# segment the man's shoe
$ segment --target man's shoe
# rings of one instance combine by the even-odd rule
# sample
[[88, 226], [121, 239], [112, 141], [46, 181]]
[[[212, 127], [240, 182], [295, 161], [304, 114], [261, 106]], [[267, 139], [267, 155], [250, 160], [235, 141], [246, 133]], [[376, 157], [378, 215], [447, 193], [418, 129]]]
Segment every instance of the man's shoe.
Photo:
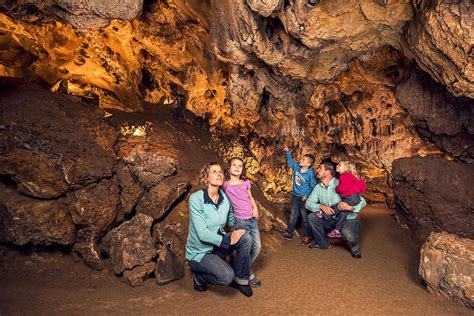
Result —
[[322, 248], [318, 245], [320, 244], [314, 243], [308, 246], [310, 247], [308, 248], [313, 249], [317, 249], [326, 250], [331, 248], [332, 246], [330, 243], [329, 246], [326, 248]]
[[286, 231], [280, 234], [281, 239], [282, 238], [286, 240], [292, 240], [293, 236], [287, 232]]
[[262, 285], [261, 281], [259, 280], [255, 277], [254, 278], [249, 280], [249, 283], [250, 287], [254, 288], [259, 287]]
[[193, 275], [193, 286], [196, 291], [201, 291], [199, 292], [207, 291], [207, 286], [206, 284], [202, 284], [198, 282], [194, 274]]
[[300, 244], [302, 246], [306, 246], [310, 244], [312, 240], [310, 237], [306, 236], [304, 236]]
[[362, 258], [360, 250], [354, 250], [356, 251], [351, 251], [351, 256], [354, 258], [358, 259]]

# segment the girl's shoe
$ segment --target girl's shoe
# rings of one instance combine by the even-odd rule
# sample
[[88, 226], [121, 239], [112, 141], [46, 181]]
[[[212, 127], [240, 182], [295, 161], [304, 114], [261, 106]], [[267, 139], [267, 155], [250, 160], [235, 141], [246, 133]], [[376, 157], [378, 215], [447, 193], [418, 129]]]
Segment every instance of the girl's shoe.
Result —
[[334, 229], [326, 235], [330, 238], [342, 238], [342, 234], [336, 229]]
[[255, 277], [254, 278], [249, 280], [249, 283], [250, 287], [254, 288], [259, 287], [262, 285], [261, 281], [259, 280]]

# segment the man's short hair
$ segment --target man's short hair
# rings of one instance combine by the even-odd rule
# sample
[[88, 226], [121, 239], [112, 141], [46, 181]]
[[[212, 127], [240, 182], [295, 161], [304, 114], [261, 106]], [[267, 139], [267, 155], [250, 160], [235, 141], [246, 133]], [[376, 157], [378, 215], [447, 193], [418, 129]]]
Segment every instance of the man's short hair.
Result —
[[315, 157], [313, 155], [309, 154], [305, 154], [304, 157], [308, 158], [310, 161], [311, 165], [313, 165], [315, 161]]
[[324, 161], [320, 164], [324, 166], [325, 170], [331, 171], [330, 172], [331, 176], [334, 177], [335, 177], [336, 173], [336, 165], [332, 162], [328, 161]]

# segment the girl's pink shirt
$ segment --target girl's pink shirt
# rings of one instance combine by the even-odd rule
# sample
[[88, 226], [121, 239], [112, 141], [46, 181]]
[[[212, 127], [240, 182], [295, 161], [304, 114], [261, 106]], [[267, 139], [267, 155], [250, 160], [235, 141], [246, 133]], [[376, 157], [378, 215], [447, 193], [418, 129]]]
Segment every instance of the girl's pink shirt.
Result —
[[245, 180], [238, 184], [232, 184], [228, 181], [225, 181], [224, 186], [225, 192], [231, 203], [233, 207], [234, 211], [235, 218], [242, 219], [248, 219], [252, 218], [252, 212], [253, 208], [251, 202], [248, 190], [250, 189], [251, 185], [250, 180]]

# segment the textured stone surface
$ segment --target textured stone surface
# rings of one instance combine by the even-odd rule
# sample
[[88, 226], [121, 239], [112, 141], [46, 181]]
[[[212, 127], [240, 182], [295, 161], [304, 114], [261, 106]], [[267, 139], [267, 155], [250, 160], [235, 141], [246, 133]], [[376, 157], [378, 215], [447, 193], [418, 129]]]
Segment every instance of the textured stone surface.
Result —
[[418, 71], [411, 73], [410, 79], [396, 86], [396, 96], [402, 106], [408, 111], [415, 122], [420, 135], [434, 143], [444, 151], [456, 158], [470, 163], [474, 163], [474, 100], [464, 97], [454, 97], [442, 86], [425, 74]]
[[110, 255], [115, 274], [120, 274], [126, 270], [130, 270], [138, 266], [141, 266], [152, 260], [156, 253], [151, 235], [151, 226], [154, 219], [144, 214], [138, 214], [132, 219], [124, 223], [108, 232], [101, 242], [101, 249]]
[[131, 270], [125, 270], [123, 273], [123, 277], [127, 279], [132, 287], [135, 287], [144, 285], [144, 281], [155, 271], [155, 265], [157, 265], [153, 262], [148, 262], [141, 266], [136, 267]]
[[120, 161], [117, 165], [116, 173], [119, 181], [120, 197], [122, 215], [119, 217], [123, 217], [131, 213], [142, 197], [144, 193], [144, 189], [140, 187], [140, 186], [132, 176], [127, 165]]
[[184, 275], [184, 268], [181, 262], [179, 261], [177, 256], [166, 246], [162, 246], [158, 252], [158, 256], [156, 265], [155, 274], [156, 280], [159, 285], [163, 285], [175, 280], [181, 279]]
[[432, 231], [444, 231], [464, 237], [474, 239], [474, 186], [470, 185], [474, 176], [474, 165], [435, 158], [416, 158], [404, 158], [395, 161], [392, 169], [394, 191], [397, 201], [398, 210], [401, 217], [407, 221], [408, 226], [414, 230], [420, 239], [424, 240]]
[[119, 219], [118, 217], [119, 211], [120, 195], [117, 178], [115, 177], [109, 180], [105, 179], [96, 184], [92, 184], [87, 187], [75, 191], [70, 195], [69, 212], [75, 225], [80, 226], [74, 246], [74, 250], [82, 256], [86, 264], [98, 270], [104, 268], [97, 249], [97, 241], [108, 232]]
[[465, 238], [461, 238], [444, 232], [442, 233], [432, 233], [423, 246], [421, 250], [421, 256], [419, 270], [419, 274], [425, 281], [430, 292], [435, 293], [448, 299], [456, 303], [474, 309], [474, 240]]
[[103, 112], [80, 103], [70, 97], [56, 96], [34, 85], [23, 85], [13, 88], [5, 87], [0, 93], [0, 106], [2, 115], [0, 117], [0, 174], [10, 177], [17, 185], [20, 192], [40, 198], [52, 198], [63, 194], [69, 190], [78, 188], [87, 184], [112, 175], [116, 158], [112, 146], [116, 137], [116, 132], [109, 126], [103, 122]]
[[190, 186], [189, 182], [181, 178], [171, 177], [161, 182], [156, 186], [152, 187], [143, 197], [137, 207], [137, 212], [139, 212], [148, 215], [154, 219], [159, 221], [163, 217], [173, 204], [185, 194], [186, 194]]
[[120, 158], [124, 161], [133, 177], [138, 180], [141, 186], [148, 189], [159, 184], [164, 179], [175, 173], [179, 164], [175, 150], [169, 148], [169, 144], [166, 148], [161, 147], [159, 142], [155, 142], [157, 135], [152, 135], [148, 137], [137, 137], [131, 136], [127, 138], [122, 137], [116, 149], [119, 154]]
[[457, 96], [463, 95], [474, 99], [474, 57], [472, 53], [472, 32], [474, 17], [471, 0], [451, 1], [444, 1], [413, 1], [416, 12], [416, 18], [409, 23], [407, 30], [404, 34], [403, 49], [407, 55], [415, 59], [420, 68], [427, 72], [439, 82], [445, 85], [451, 93]]
[[13, 188], [0, 183], [0, 242], [10, 242], [16, 245], [23, 245], [28, 243], [46, 245], [54, 244], [67, 245], [71, 245], [75, 237], [75, 228], [71, 218], [67, 212], [64, 203], [64, 199], [54, 200], [40, 200], [21, 195]]

